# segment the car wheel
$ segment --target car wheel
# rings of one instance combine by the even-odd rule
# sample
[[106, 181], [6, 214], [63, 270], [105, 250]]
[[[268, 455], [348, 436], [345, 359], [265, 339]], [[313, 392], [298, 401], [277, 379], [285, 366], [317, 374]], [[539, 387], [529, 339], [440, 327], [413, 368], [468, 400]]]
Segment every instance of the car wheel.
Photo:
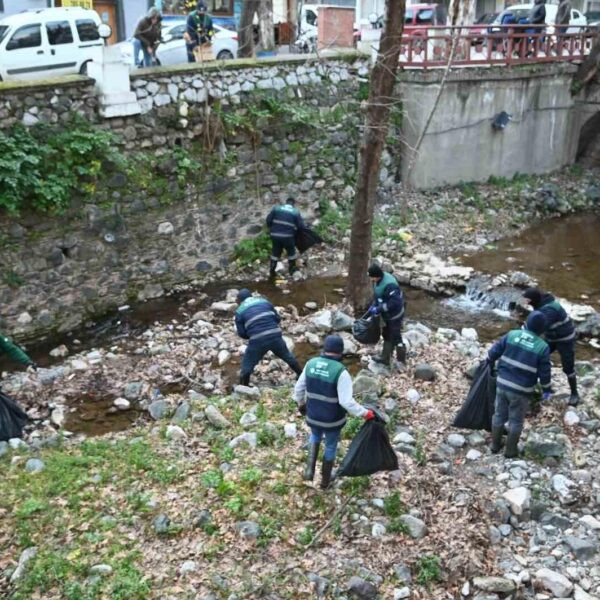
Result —
[[217, 60], [231, 60], [235, 57], [234, 56], [231, 51], [227, 50], [221, 50], [217, 56]]
[[88, 72], [88, 65], [90, 61], [85, 61], [81, 66], [79, 72], [80, 75], [87, 76]]

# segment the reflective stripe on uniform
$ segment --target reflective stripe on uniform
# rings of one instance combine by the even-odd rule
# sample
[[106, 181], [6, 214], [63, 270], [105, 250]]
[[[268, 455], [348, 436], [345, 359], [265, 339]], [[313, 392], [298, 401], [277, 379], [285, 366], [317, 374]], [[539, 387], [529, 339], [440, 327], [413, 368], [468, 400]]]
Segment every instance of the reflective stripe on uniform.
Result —
[[516, 390], [524, 392], [531, 392], [534, 390], [534, 386], [532, 387], [527, 388], [514, 383], [510, 381], [504, 379], [500, 377], [497, 378], [497, 383]]
[[267, 311], [260, 313], [251, 318], [244, 323], [245, 327], [247, 327], [252, 323], [259, 319], [266, 317], [273, 317], [274, 313], [271, 311]]
[[571, 334], [565, 337], [556, 339], [552, 338], [548, 339], [549, 343], [554, 343], [568, 341], [575, 339], [577, 333], [573, 332]]
[[254, 335], [249, 338], [250, 340], [254, 340], [260, 338], [276, 333], [281, 333], [281, 331], [279, 327], [274, 328]]
[[500, 360], [518, 368], [534, 373], [538, 373], [536, 368], [516, 360], [509, 358], [504, 355], [500, 357]]
[[387, 319], [387, 321], [391, 321], [395, 320], [400, 319], [404, 316], [404, 310], [402, 310], [399, 314], [393, 317]]
[[335, 428], [343, 426], [346, 422], [346, 416], [335, 422], [325, 422], [312, 419], [307, 417], [306, 420], [307, 424], [325, 428]]
[[569, 322], [571, 319], [572, 318], [568, 317], [562, 321], [554, 323], [554, 324], [549, 327], [549, 329], [555, 329]]
[[272, 223], [276, 223], [277, 224], [291, 227], [295, 230], [297, 228], [296, 225], [287, 221], [280, 220], [276, 219], [273, 219]]
[[320, 401], [322, 401], [330, 403], [338, 403], [338, 398], [336, 397], [332, 397], [319, 394], [311, 393], [307, 393], [306, 395], [308, 399], [312, 399]]
[[276, 233], [272, 233], [270, 234], [272, 238], [282, 238], [286, 239], [289, 238], [293, 238], [295, 237], [294, 234], [284, 234]]

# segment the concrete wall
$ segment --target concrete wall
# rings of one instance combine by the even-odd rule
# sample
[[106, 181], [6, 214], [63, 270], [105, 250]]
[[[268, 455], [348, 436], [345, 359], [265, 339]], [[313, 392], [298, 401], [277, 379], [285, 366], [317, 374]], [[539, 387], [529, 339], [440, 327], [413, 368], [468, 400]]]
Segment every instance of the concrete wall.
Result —
[[[414, 188], [428, 188], [465, 181], [485, 181], [492, 175], [510, 177], [517, 173], [543, 173], [558, 169], [574, 161], [577, 149], [580, 118], [570, 91], [570, 84], [576, 66], [564, 65], [540, 65], [512, 68], [460, 69], [450, 73], [434, 115], [423, 140], [413, 170], [408, 173], [408, 150], [403, 158], [402, 178]], [[442, 70], [427, 71], [412, 71], [403, 73], [401, 89], [404, 111], [402, 135], [407, 148], [414, 147], [434, 104], [442, 75]], [[510, 113], [513, 119], [503, 131], [494, 131], [491, 125], [493, 117], [502, 111]]]

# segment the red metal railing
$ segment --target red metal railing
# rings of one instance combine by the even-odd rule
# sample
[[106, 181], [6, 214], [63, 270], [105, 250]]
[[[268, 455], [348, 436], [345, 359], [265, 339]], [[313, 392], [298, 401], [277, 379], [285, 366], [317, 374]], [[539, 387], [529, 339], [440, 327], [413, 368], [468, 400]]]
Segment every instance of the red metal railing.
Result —
[[545, 62], [581, 62], [590, 51], [594, 40], [598, 34], [598, 28], [585, 26], [569, 26], [568, 32], [561, 33], [552, 26], [528, 25], [482, 25], [449, 27], [437, 26], [413, 32], [409, 35], [403, 36], [403, 41], [400, 62], [405, 68], [429, 68], [446, 66], [450, 57], [453, 40], [455, 40], [454, 54], [451, 61], [451, 66], [475, 66], [523, 64]]

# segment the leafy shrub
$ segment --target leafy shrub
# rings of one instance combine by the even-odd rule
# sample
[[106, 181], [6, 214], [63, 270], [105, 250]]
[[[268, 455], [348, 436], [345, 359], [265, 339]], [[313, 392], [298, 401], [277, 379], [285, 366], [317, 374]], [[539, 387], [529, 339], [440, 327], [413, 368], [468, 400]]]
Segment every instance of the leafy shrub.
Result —
[[10, 214], [17, 214], [26, 208], [51, 213], [60, 213], [68, 207], [74, 193], [90, 194], [95, 191], [95, 185], [102, 173], [102, 167], [105, 162], [120, 163], [121, 159], [115, 147], [115, 136], [107, 131], [95, 130], [79, 121], [71, 124], [70, 129], [58, 130], [42, 124], [28, 129], [19, 124], [7, 133], [0, 131], [0, 207]]
[[242, 240], [235, 245], [233, 255], [240, 265], [244, 266], [248, 266], [252, 264], [257, 260], [266, 261], [270, 255], [271, 251], [271, 243], [270, 238], [267, 232], [263, 232], [255, 237]]

